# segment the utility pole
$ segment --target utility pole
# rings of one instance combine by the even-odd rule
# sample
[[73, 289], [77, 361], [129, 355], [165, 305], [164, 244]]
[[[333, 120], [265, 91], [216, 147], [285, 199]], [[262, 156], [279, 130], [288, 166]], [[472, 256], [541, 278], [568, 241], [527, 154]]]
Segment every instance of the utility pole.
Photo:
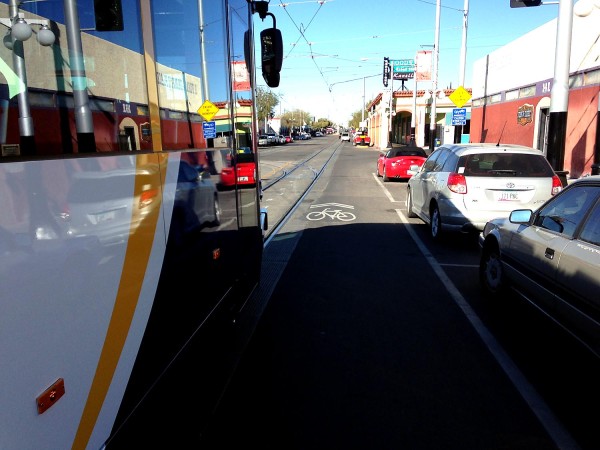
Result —
[[464, 87], [465, 78], [466, 62], [467, 37], [468, 21], [469, 0], [464, 0], [463, 15], [462, 43], [460, 60], [459, 85], [460, 86]]
[[362, 112], [362, 122], [364, 122], [365, 114], [365, 105], [366, 101], [365, 94], [365, 81], [366, 77], [363, 77], [363, 105], [361, 110]]
[[437, 0], [436, 11], [436, 18], [435, 39], [433, 53], [433, 63], [432, 86], [432, 102], [430, 116], [430, 141], [429, 146], [431, 153], [435, 149], [436, 129], [436, 108], [438, 77], [439, 46], [439, 41], [441, 6], [441, 0]]
[[[463, 15], [462, 43], [461, 50], [459, 80], [459, 87], [464, 87], [465, 79], [466, 62], [467, 42], [468, 16], [469, 4], [469, 0], [464, 0]], [[460, 126], [460, 140], [462, 143], [462, 137], [464, 129], [462, 124]]]
[[564, 185], [566, 182], [566, 173], [563, 173], [568, 109], [569, 85], [570, 53], [572, 36], [573, 0], [559, 0], [555, 56], [554, 77], [551, 92], [551, 101], [549, 119], [548, 141], [547, 158], [554, 170], [560, 173]]

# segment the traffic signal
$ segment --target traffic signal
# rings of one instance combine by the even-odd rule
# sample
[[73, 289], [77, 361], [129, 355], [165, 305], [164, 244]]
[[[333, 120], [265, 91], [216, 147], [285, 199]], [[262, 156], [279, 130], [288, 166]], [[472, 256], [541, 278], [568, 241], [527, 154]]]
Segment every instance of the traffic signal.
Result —
[[123, 31], [124, 27], [121, 0], [94, 0], [95, 28], [96, 31]]
[[542, 4], [542, 0], [510, 0], [510, 8], [531, 7], [539, 6]]

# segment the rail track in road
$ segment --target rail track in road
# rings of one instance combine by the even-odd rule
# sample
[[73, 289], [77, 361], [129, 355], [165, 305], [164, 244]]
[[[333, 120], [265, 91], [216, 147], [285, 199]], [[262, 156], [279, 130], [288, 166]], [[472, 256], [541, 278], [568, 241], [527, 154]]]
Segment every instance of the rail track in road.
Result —
[[[265, 161], [260, 161], [261, 171], [268, 166], [275, 175], [273, 178], [261, 178], [263, 195], [262, 206], [267, 208], [269, 220], [269, 228], [266, 232], [264, 246], [266, 247], [272, 238], [285, 223], [311, 189], [314, 184], [319, 178], [329, 163], [335, 158], [342, 144], [337, 140], [333, 142], [323, 142], [325, 146], [319, 148], [308, 155], [299, 153], [299, 159], [288, 161], [282, 164], [272, 160], [279, 152], [264, 153]], [[281, 146], [282, 152], [286, 150]]]

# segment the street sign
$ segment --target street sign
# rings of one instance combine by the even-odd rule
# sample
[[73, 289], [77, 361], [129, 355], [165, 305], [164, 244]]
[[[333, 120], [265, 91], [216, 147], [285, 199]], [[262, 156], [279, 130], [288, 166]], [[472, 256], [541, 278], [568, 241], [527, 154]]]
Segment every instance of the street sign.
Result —
[[413, 79], [414, 77], [414, 72], [409, 72], [411, 73], [393, 73], [393, 80], [404, 80]]
[[207, 99], [200, 107], [197, 111], [205, 120], [210, 121], [219, 110], [219, 108]]
[[460, 125], [466, 125], [466, 108], [454, 108], [452, 111], [452, 124], [453, 126]]
[[383, 79], [383, 84], [386, 88], [388, 85], [388, 80], [390, 77], [391, 70], [390, 61], [388, 57], [384, 57]]
[[456, 108], [461, 108], [471, 99], [471, 95], [464, 87], [460, 86], [451, 94], [447, 97], [458, 107]]
[[203, 132], [205, 139], [212, 138], [216, 138], [216, 122], [214, 121], [208, 121], [202, 123], [203, 128]]
[[413, 73], [415, 69], [415, 63], [414, 59], [404, 59], [400, 60], [391, 60], [393, 71], [393, 73]]

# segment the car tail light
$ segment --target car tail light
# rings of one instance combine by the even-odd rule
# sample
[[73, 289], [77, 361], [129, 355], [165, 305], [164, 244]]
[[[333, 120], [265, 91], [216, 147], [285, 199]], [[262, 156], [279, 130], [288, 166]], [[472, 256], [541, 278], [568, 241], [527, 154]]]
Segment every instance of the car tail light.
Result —
[[159, 193], [158, 189], [152, 188], [151, 188], [142, 192], [140, 196], [139, 205], [138, 205], [140, 209], [141, 209], [150, 205], [158, 197]]
[[463, 175], [455, 173], [450, 173], [448, 178], [447, 185], [450, 191], [460, 194], [466, 194], [467, 192], [466, 178]]
[[554, 175], [552, 179], [552, 189], [551, 193], [552, 195], [556, 195], [558, 193], [562, 190], [562, 183], [560, 179], [557, 175]]

